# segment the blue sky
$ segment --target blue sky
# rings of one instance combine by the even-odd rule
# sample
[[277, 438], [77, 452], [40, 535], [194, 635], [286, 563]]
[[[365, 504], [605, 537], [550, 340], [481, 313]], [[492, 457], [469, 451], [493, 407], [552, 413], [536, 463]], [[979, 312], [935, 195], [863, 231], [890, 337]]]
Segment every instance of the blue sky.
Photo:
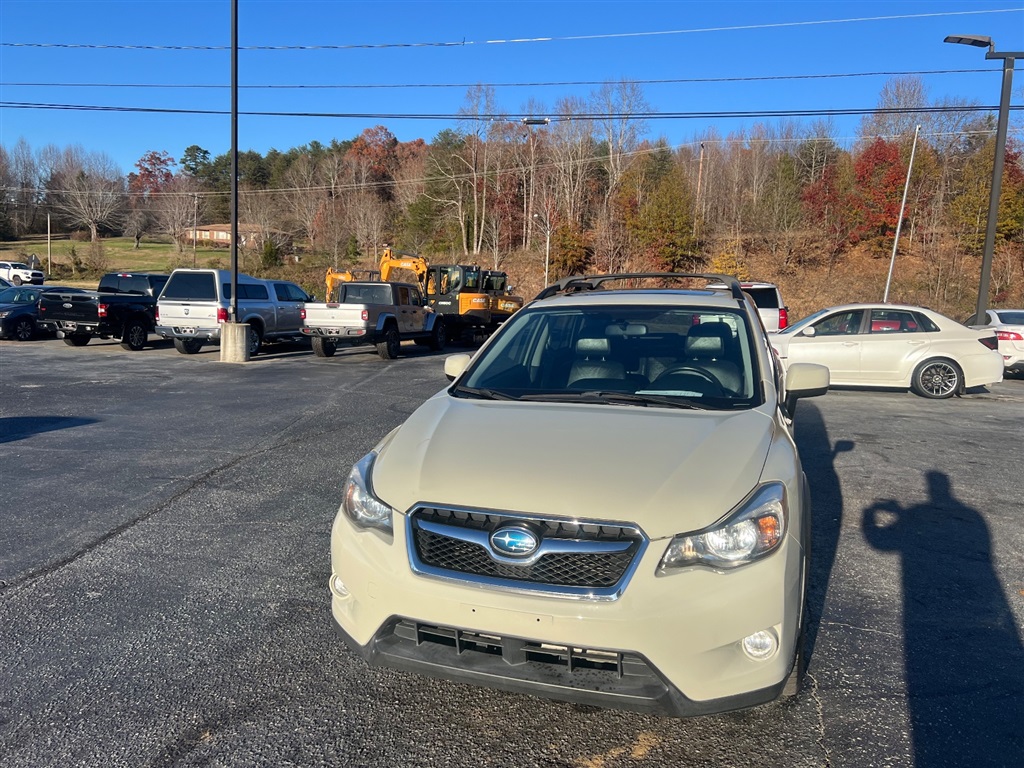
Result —
[[[836, 74], [972, 70], [983, 72], [921, 75], [932, 101], [950, 96], [995, 106], [999, 99], [1001, 62], [984, 60], [984, 49], [942, 43], [949, 33], [992, 36], [999, 51], [1024, 51], [1024, 0], [801, 2], [558, 0], [529, 1], [239, 0], [239, 110], [299, 113], [454, 114], [465, 104], [466, 87], [311, 88], [307, 86], [494, 84], [498, 106], [508, 113], [522, 113], [531, 98], [553, 113], [556, 100], [569, 95], [587, 96], [599, 86], [564, 84], [583, 81], [785, 77]], [[10, 103], [89, 105], [157, 110], [230, 110], [230, 0], [0, 0], [0, 140], [7, 149], [23, 136], [34, 149], [75, 144], [110, 155], [127, 173], [147, 150], [166, 151], [176, 159], [194, 143], [216, 155], [230, 150], [230, 115], [16, 109]], [[864, 109], [874, 107], [889, 74], [857, 77], [644, 84], [644, 95], [652, 110], [677, 112], [722, 112], [803, 109]], [[402, 141], [431, 138], [455, 122], [448, 120], [254, 116], [239, 116], [239, 149], [269, 150], [354, 137], [365, 128], [383, 123]], [[772, 119], [715, 117], [708, 119], [648, 120], [648, 137], [682, 145], [713, 126], [722, 136]], [[860, 117], [832, 118], [839, 140], [855, 138]], [[1012, 104], [1024, 105], [1024, 62], [1018, 64]], [[262, 46], [300, 46], [304, 50], [245, 50]], [[223, 50], [182, 50], [189, 46], [222, 46]], [[251, 87], [302, 85], [304, 89]], [[410, 45], [461, 42], [465, 45]]]

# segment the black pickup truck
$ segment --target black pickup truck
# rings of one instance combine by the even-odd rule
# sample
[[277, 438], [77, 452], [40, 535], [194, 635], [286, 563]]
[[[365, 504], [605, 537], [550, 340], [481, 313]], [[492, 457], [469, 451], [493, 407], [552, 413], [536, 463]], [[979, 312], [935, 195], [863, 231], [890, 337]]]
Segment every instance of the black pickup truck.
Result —
[[143, 348], [155, 326], [155, 312], [157, 299], [168, 278], [167, 274], [137, 273], [109, 273], [101, 278], [97, 290], [78, 293], [64, 293], [57, 291], [41, 294], [38, 323], [40, 327], [54, 331], [70, 346], [85, 346], [94, 335], [103, 338], [119, 338], [124, 349], [136, 351]]

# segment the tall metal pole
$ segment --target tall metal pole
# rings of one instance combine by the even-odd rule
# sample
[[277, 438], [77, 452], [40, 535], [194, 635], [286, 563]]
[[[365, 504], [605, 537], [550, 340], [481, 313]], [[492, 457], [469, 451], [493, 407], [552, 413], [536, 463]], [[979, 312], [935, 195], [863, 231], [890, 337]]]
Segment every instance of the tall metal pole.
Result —
[[916, 126], [908, 168], [904, 191], [894, 237], [894, 241], [889, 270], [884, 293], [883, 303], [888, 303], [889, 292], [893, 274], [898, 242], [899, 240], [909, 187], [911, 175], [919, 133], [921, 129], [921, 125]]
[[48, 277], [52, 272], [52, 263], [51, 240], [51, 226], [50, 213], [48, 210], [47, 215], [47, 245]]
[[231, 296], [229, 314], [229, 322], [238, 323], [237, 285], [238, 271], [238, 0], [232, 0], [231, 7], [231, 140]]
[[194, 192], [194, 209], [193, 232], [193, 268], [196, 268], [196, 257], [197, 225], [198, 201], [198, 194]]
[[986, 55], [986, 59], [1002, 58], [1004, 63], [1003, 70], [1002, 88], [997, 126], [994, 165], [986, 232], [983, 250], [981, 274], [975, 320], [980, 323], [987, 313], [988, 295], [1001, 188], [1009, 112], [1009, 106], [1015, 57], [1024, 55], [1022, 52], [1008, 53], [997, 53], [991, 50]]
[[704, 159], [705, 144], [701, 141], [700, 146], [699, 166], [696, 192], [695, 199], [693, 229], [693, 237], [696, 238], [700, 207], [700, 199]]

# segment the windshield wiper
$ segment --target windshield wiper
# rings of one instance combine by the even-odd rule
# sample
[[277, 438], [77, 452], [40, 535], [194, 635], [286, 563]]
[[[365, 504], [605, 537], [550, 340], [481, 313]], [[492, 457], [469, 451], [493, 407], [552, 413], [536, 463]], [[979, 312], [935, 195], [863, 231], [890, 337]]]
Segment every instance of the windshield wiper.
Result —
[[453, 394], [461, 395], [480, 399], [497, 400], [519, 400], [519, 397], [495, 390], [484, 388], [475, 388], [463, 386], [459, 386], [453, 390]]
[[620, 404], [636, 405], [644, 407], [654, 405], [683, 409], [691, 409], [704, 410], [709, 409], [706, 405], [682, 398], [611, 391], [580, 391], [578, 392], [568, 392], [525, 395], [518, 399], [531, 401], [550, 402], [580, 402], [615, 405]]

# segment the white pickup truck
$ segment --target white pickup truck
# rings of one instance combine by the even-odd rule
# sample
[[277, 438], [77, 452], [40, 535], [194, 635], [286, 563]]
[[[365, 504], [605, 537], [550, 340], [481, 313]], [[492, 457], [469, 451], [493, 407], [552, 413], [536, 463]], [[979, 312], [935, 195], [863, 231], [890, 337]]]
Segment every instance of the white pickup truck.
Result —
[[302, 312], [302, 333], [311, 338], [313, 352], [320, 357], [329, 357], [334, 355], [339, 345], [374, 344], [381, 359], [390, 360], [399, 356], [402, 341], [411, 340], [437, 351], [443, 350], [446, 339], [443, 315], [428, 307], [419, 287], [413, 284], [371, 281], [344, 283], [339, 287], [337, 301], [322, 303], [306, 303]]

